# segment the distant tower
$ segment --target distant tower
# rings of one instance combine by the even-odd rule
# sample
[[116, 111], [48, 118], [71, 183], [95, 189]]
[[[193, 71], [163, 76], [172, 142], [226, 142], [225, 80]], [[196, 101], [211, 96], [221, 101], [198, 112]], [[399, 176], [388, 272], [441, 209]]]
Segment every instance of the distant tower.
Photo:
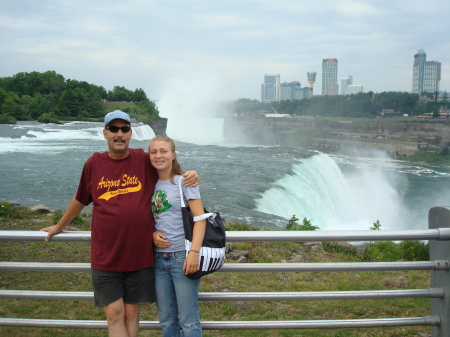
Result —
[[323, 59], [322, 66], [322, 95], [338, 95], [338, 87], [337, 76], [338, 60], [334, 58], [328, 59]]
[[426, 54], [423, 49], [419, 49], [414, 56], [413, 72], [412, 91], [414, 93], [429, 92], [434, 93], [435, 91], [439, 91], [439, 87], [441, 76], [441, 63], [434, 61], [426, 61]]
[[310, 85], [310, 88], [312, 88], [312, 90], [316, 79], [316, 72], [307, 72], [308, 81]]

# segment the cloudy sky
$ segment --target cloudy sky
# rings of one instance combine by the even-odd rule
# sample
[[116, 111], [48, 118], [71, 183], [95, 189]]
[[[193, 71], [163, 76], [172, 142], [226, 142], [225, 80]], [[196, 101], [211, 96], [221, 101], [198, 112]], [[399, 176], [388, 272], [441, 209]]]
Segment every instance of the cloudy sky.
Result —
[[219, 100], [243, 98], [260, 99], [260, 86], [266, 74], [280, 74], [282, 82], [299, 81], [307, 87], [307, 71], [317, 71], [315, 94], [321, 94], [321, 66], [323, 58], [337, 58], [339, 62], [338, 79], [352, 75], [355, 83], [363, 85], [365, 91], [411, 91], [413, 57], [418, 49], [425, 49], [428, 61], [439, 61], [442, 65], [441, 90], [450, 91], [450, 0], [418, 0], [308, 0], [222, 0], [176, 0], [168, 1], [138, 0], [0, 0], [0, 78], [22, 72], [54, 70], [66, 78], [90, 82], [110, 90], [117, 85], [130, 89], [143, 88], [151, 100], [160, 100], [170, 92], [194, 99], [206, 97]]

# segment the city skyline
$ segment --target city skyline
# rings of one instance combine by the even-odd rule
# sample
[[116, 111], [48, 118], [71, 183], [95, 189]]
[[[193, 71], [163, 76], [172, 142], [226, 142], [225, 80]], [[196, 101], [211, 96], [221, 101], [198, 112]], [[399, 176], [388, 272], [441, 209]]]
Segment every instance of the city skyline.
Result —
[[353, 76], [355, 82], [363, 84], [365, 92], [400, 91], [411, 92], [413, 56], [420, 49], [425, 50], [429, 59], [441, 63], [440, 89], [450, 91], [450, 42], [445, 38], [450, 26], [447, 14], [450, 10], [450, 2], [445, 0], [432, 0], [433, 4], [412, 0], [387, 1], [347, 0], [340, 2], [296, 2], [281, 0], [276, 4], [269, 0], [213, 2], [198, 0], [193, 2], [173, 1], [169, 3], [138, 0], [126, 0], [119, 2], [82, 0], [75, 2], [56, 0], [0, 1], [0, 43], [5, 47], [0, 50], [0, 77], [12, 76], [20, 72], [44, 71], [53, 70], [65, 77], [100, 85], [111, 91], [116, 84], [131, 89], [142, 88], [151, 100], [188, 102], [205, 98], [220, 100], [244, 98], [261, 99], [260, 85], [263, 74], [281, 74], [286, 82], [300, 81], [303, 87], [308, 86], [307, 72], [317, 72], [314, 90], [316, 94], [321, 94], [322, 83], [321, 60], [335, 57], [339, 62], [338, 81], [347, 76]]

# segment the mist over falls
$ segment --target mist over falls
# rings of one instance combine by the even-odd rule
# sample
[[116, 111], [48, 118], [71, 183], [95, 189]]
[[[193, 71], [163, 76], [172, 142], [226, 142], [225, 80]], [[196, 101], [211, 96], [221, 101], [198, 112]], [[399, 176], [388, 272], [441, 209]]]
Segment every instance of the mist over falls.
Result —
[[[166, 134], [170, 137], [179, 141], [201, 145], [221, 144], [224, 140], [224, 118], [218, 117], [219, 105], [217, 101], [204, 98], [207, 97], [216, 97], [214, 80], [207, 80], [203, 78], [193, 78], [189, 84], [184, 81], [175, 81], [170, 83], [170, 90], [164, 90], [165, 93], [157, 103], [158, 110], [161, 117], [167, 118], [167, 127]], [[197, 93], [202, 92], [201, 98]]]

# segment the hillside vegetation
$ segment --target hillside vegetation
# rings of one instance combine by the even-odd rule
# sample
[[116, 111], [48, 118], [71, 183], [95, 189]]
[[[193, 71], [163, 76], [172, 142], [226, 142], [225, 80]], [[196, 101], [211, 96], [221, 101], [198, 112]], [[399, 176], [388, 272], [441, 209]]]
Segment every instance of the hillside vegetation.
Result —
[[121, 86], [116, 86], [111, 90], [107, 91], [104, 87], [77, 80], [67, 79], [53, 71], [48, 71], [43, 73], [35, 72], [28, 72], [19, 73], [13, 76], [0, 78], [0, 123], [6, 123], [11, 124], [17, 121], [34, 120], [44, 123], [58, 123], [63, 120], [102, 120], [109, 107], [102, 102], [114, 102], [114, 108], [117, 104], [132, 116], [145, 123], [150, 124], [160, 118], [159, 113], [154, 103], [147, 96], [143, 89], [139, 88], [133, 91]]

